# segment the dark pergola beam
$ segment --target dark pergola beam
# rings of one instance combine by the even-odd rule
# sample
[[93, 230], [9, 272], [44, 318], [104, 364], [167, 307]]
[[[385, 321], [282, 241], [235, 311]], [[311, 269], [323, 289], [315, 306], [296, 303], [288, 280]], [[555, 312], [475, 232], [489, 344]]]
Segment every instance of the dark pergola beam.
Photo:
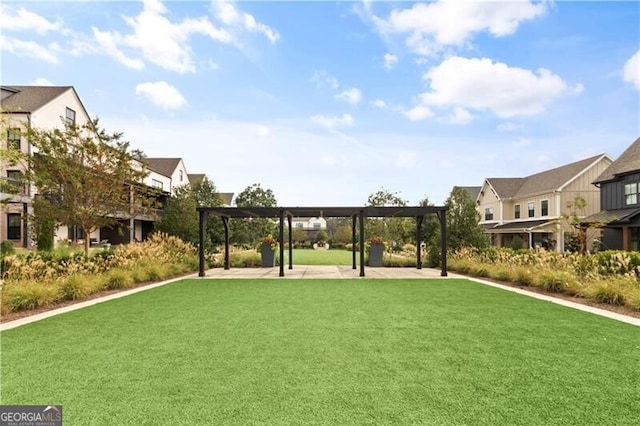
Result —
[[365, 217], [364, 210], [361, 210], [359, 214], [359, 239], [360, 261], [360, 277], [365, 277], [365, 270], [364, 266], [365, 262], [364, 245], [364, 223]]
[[224, 236], [225, 245], [224, 260], [224, 269], [226, 270], [230, 269], [230, 265], [229, 244], [229, 218], [225, 216], [221, 216], [222, 224], [223, 222], [224, 231], [225, 235]]
[[293, 249], [292, 228], [292, 217], [289, 213], [287, 216], [288, 226], [288, 231], [289, 253], [289, 270], [293, 269]]
[[205, 225], [208, 214], [206, 210], [200, 210], [199, 213], [199, 277], [205, 277], [205, 260], [204, 245]]
[[357, 269], [356, 264], [356, 250], [357, 246], [356, 239], [356, 234], [357, 216], [353, 214], [352, 219], [352, 269], [355, 270]]
[[442, 210], [437, 214], [440, 220], [441, 230], [441, 276], [448, 276], [447, 271], [447, 244], [446, 240], [447, 236], [446, 229], [446, 210]]
[[423, 222], [424, 216], [419, 216], [417, 217], [416, 218], [416, 254], [417, 258], [416, 267], [418, 269], [422, 269], [421, 250], [421, 229]]
[[281, 209], [279, 213], [279, 235], [280, 255], [279, 276], [284, 278], [284, 214], [285, 216], [284, 210]]

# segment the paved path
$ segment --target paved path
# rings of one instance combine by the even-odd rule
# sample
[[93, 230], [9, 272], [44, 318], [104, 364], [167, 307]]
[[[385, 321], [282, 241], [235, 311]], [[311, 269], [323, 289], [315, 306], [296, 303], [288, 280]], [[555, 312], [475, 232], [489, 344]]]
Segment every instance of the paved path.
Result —
[[[640, 319], [542, 294], [478, 279], [466, 277], [449, 272], [448, 277], [441, 277], [439, 269], [424, 268], [420, 270], [413, 268], [365, 268], [366, 277], [359, 277], [359, 269], [354, 270], [349, 266], [314, 266], [294, 265], [292, 270], [285, 268], [285, 277], [279, 277], [279, 268], [232, 268], [228, 270], [217, 268], [206, 271], [206, 276], [198, 279], [262, 279], [383, 279], [394, 278], [403, 279], [407, 278], [426, 279], [440, 278], [445, 280], [449, 278], [461, 278], [525, 295], [531, 297], [595, 314], [630, 324], [640, 326]], [[46, 318], [68, 312], [157, 287], [187, 278], [196, 278], [197, 274], [173, 279], [113, 294], [100, 298], [93, 299], [5, 323], [0, 324], [0, 331], [11, 329]]]

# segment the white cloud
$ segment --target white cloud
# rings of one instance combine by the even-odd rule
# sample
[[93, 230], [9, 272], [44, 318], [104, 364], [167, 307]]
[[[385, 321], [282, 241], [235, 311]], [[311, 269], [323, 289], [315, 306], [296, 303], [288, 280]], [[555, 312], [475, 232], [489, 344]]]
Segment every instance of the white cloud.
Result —
[[19, 56], [29, 57], [56, 64], [58, 61], [57, 57], [52, 53], [52, 49], [32, 41], [25, 41], [0, 35], [0, 50], [10, 52]]
[[341, 116], [336, 116], [316, 115], [309, 117], [313, 122], [329, 129], [332, 129], [338, 127], [343, 127], [354, 126], [355, 122], [354, 118], [349, 114], [346, 113]]
[[279, 33], [274, 29], [256, 20], [254, 16], [245, 12], [238, 10], [235, 5], [229, 2], [212, 0], [212, 4], [218, 19], [226, 25], [241, 28], [247, 31], [262, 34], [272, 43], [274, 43], [278, 41], [280, 37]]
[[636, 89], [640, 89], [640, 49], [625, 63], [623, 70], [623, 75], [624, 81], [631, 83]]
[[388, 53], [387, 52], [384, 56], [384, 68], [388, 70], [390, 70], [395, 66], [398, 61], [397, 55], [396, 57], [395, 55]]
[[183, 74], [196, 71], [192, 50], [189, 41], [190, 36], [196, 34], [205, 36], [216, 42], [227, 43], [232, 42], [232, 36], [224, 29], [215, 27], [206, 17], [194, 18], [187, 18], [179, 22], [172, 22], [165, 15], [168, 11], [159, 0], [144, 0], [143, 10], [135, 17], [123, 16], [124, 21], [131, 29], [131, 33], [124, 35], [118, 32], [102, 31], [96, 28], [93, 29], [94, 38], [101, 49], [93, 49], [85, 42], [76, 46], [78, 52], [105, 53], [129, 68], [140, 69], [144, 67], [144, 60], [155, 64], [161, 68]]
[[454, 106], [478, 110], [489, 110], [500, 117], [530, 116], [543, 112], [547, 104], [567, 92], [579, 92], [580, 85], [570, 88], [561, 78], [550, 71], [542, 68], [535, 72], [525, 69], [514, 67], [486, 58], [476, 58], [470, 59], [454, 56], [429, 70], [423, 77], [429, 81], [431, 91], [421, 95], [422, 102], [426, 105], [443, 107]]
[[337, 160], [334, 156], [324, 155], [320, 157], [320, 163], [326, 166], [333, 166], [337, 164]]
[[519, 148], [525, 147], [530, 145], [531, 143], [529, 139], [523, 138], [519, 138], [519, 139], [512, 143], [512, 146]]
[[418, 105], [413, 108], [409, 110], [403, 111], [403, 113], [409, 120], [414, 121], [418, 121], [426, 119], [431, 117], [434, 115], [430, 108], [426, 106], [422, 105]]
[[459, 107], [455, 107], [452, 113], [443, 120], [447, 123], [457, 125], [465, 125], [469, 123], [474, 119], [473, 115], [463, 108]]
[[256, 134], [261, 137], [267, 137], [270, 133], [270, 128], [264, 125], [257, 125], [256, 128]]
[[10, 31], [34, 31], [38, 34], [42, 35], [50, 31], [57, 31], [62, 30], [63, 26], [61, 21], [52, 22], [37, 14], [29, 11], [23, 8], [18, 9], [14, 14], [7, 6], [0, 6], [0, 26], [3, 32]]
[[405, 41], [408, 47], [415, 53], [422, 55], [429, 55], [438, 52], [444, 46], [463, 46], [471, 39], [474, 34], [485, 31], [496, 37], [512, 34], [516, 31], [521, 22], [539, 17], [547, 11], [549, 2], [513, 1], [509, 2], [451, 1], [438, 1], [430, 3], [418, 3], [407, 9], [393, 9], [386, 20], [373, 15], [373, 21], [379, 31], [383, 34], [407, 34]]
[[402, 169], [410, 169], [415, 168], [418, 162], [418, 156], [416, 152], [405, 150], [401, 150], [397, 153], [396, 160], [396, 167]]
[[370, 103], [377, 108], [383, 109], [387, 106], [385, 101], [381, 99], [376, 99]]
[[507, 121], [508, 122], [501, 123], [497, 125], [496, 129], [500, 132], [510, 132], [522, 129], [522, 125]]
[[164, 81], [159, 81], [155, 82], [146, 82], [137, 85], [135, 91], [136, 95], [141, 95], [147, 98], [153, 104], [167, 110], [176, 110], [182, 108], [187, 105], [186, 100], [180, 92], [173, 86]]
[[342, 100], [350, 104], [355, 105], [360, 102], [362, 98], [362, 94], [360, 90], [356, 88], [350, 88], [334, 96], [337, 99]]
[[339, 86], [339, 83], [337, 79], [329, 74], [324, 70], [319, 70], [314, 72], [313, 76], [311, 77], [311, 81], [315, 84], [317, 88], [321, 88], [327, 86], [334, 90], [337, 90]]
[[40, 77], [35, 79], [30, 82], [30, 85], [37, 86], [53, 86], [53, 83], [47, 79], [42, 77]]

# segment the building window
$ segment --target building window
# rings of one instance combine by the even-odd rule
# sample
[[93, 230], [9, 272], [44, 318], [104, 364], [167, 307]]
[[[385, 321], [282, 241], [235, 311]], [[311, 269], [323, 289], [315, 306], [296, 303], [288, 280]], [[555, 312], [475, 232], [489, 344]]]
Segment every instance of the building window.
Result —
[[535, 216], [535, 203], [533, 202], [529, 202], [528, 205], [528, 217], [531, 218]]
[[299, 223], [299, 222], [295, 224], [295, 228], [298, 229], [303, 229], [303, 223]]
[[10, 240], [21, 240], [21, 214], [11, 214], [7, 214], [7, 238]]
[[548, 216], [549, 214], [549, 204], [548, 200], [542, 200], [541, 203], [541, 216]]
[[624, 188], [625, 188], [625, 204], [628, 205], [633, 205], [638, 204], [638, 190], [640, 185], [637, 183], [632, 183], [630, 184], [626, 184]]
[[316, 230], [321, 229], [321, 224], [319, 223], [313, 223], [313, 229]]
[[75, 125], [76, 121], [76, 112], [73, 110], [67, 107], [66, 109], [65, 120], [67, 124], [71, 125]]
[[162, 190], [163, 188], [163, 182], [155, 179], [152, 179], [152, 187], [158, 189]]
[[179, 181], [182, 182], [183, 182], [183, 172], [184, 171], [180, 170], [179, 177]]
[[521, 207], [519, 204], [514, 206], [514, 217], [515, 219], [519, 219], [521, 216]]
[[17, 170], [7, 170], [7, 182], [10, 188], [12, 189], [12, 193], [23, 193], [22, 180], [22, 173]]
[[20, 151], [21, 149], [21, 133], [20, 129], [15, 128], [13, 129], [9, 129], [7, 132], [7, 148], [10, 149], [14, 149]]
[[492, 207], [488, 207], [490, 208], [485, 208], [485, 220], [493, 220], [493, 217], [494, 211]]

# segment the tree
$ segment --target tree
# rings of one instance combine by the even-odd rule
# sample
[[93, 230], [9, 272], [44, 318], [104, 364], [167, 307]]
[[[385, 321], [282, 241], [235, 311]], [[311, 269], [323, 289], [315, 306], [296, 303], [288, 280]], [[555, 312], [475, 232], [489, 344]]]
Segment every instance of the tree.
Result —
[[[177, 188], [175, 194], [168, 199], [160, 219], [156, 222], [155, 230], [176, 236], [195, 245], [199, 245], [199, 216], [196, 207], [214, 207], [222, 205], [222, 201], [213, 182], [205, 178], [193, 186], [184, 185]], [[223, 241], [224, 232], [222, 223], [217, 216], [210, 215], [205, 226], [205, 248], [209, 248]]]
[[97, 118], [81, 126], [64, 122], [63, 129], [44, 130], [28, 127], [27, 136], [36, 153], [30, 160], [30, 168], [25, 172], [27, 179], [38, 188], [41, 206], [39, 210], [40, 220], [77, 226], [84, 232], [85, 256], [89, 251], [89, 237], [92, 232], [102, 227], [118, 226], [120, 220], [141, 213], [149, 214], [154, 199], [150, 189], [142, 183], [147, 174], [142, 165], [142, 153], [137, 150], [131, 150], [128, 142], [122, 140], [122, 133], [110, 133], [100, 128]]
[[[409, 241], [413, 241], [414, 231], [413, 221], [408, 218], [371, 218], [366, 221], [365, 232], [367, 238], [378, 236], [391, 243], [396, 247], [400, 247]], [[400, 197], [399, 193], [394, 193], [384, 188], [383, 188], [368, 196], [367, 205], [380, 207], [385, 206], [407, 206], [407, 201]]]
[[155, 230], [161, 232], [178, 237], [184, 241], [197, 245], [199, 242], [199, 228], [198, 215], [196, 210], [197, 204], [197, 200], [190, 188], [185, 185], [176, 188], [175, 194], [168, 198], [160, 218], [155, 224]]
[[[607, 220], [597, 220], [585, 221], [587, 203], [586, 199], [580, 195], [576, 195], [572, 201], [567, 202], [567, 207], [570, 213], [563, 213], [562, 220], [572, 228], [573, 232], [573, 238], [580, 254], [586, 254], [589, 252], [588, 245], [589, 241], [594, 240], [596, 236], [600, 233], [601, 228], [605, 227], [609, 221]], [[570, 243], [565, 243], [565, 247], [570, 245]]]
[[[267, 235], [275, 235], [277, 228], [276, 224], [272, 219], [264, 218], [250, 218], [246, 219], [236, 220], [232, 222], [232, 238], [234, 243], [243, 244], [247, 244], [254, 246], [258, 243], [259, 239]], [[264, 189], [257, 183], [244, 189], [236, 198], [236, 205], [239, 207], [273, 207], [277, 206], [277, 201], [271, 189]]]
[[448, 209], [446, 214], [447, 220], [447, 225], [448, 247], [453, 250], [466, 246], [477, 247], [486, 247], [489, 243], [483, 229], [479, 224], [480, 216], [476, 209], [475, 203], [466, 189], [459, 187], [454, 187], [446, 201], [445, 204]]
[[[441, 257], [440, 258], [441, 244], [441, 235], [440, 222], [438, 216], [434, 213], [425, 216], [423, 221], [421, 235], [422, 233], [422, 239], [427, 249], [427, 263], [429, 267], [436, 267], [440, 265]], [[425, 198], [419, 202], [419, 206], [426, 207], [435, 205], [430, 202], [426, 195]]]

